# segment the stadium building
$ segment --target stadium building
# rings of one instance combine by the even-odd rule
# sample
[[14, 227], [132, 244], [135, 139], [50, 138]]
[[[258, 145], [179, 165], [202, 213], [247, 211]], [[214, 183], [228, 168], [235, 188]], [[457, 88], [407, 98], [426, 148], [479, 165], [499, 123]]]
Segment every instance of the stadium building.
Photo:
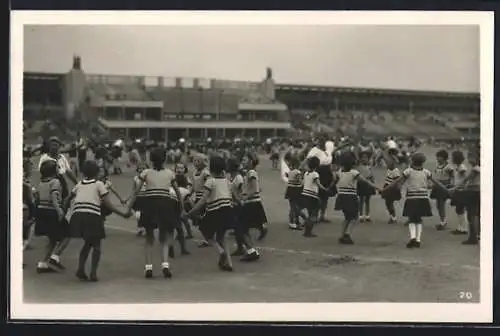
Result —
[[68, 119], [97, 120], [112, 137], [121, 137], [177, 140], [182, 137], [198, 138], [237, 137], [248, 137], [263, 138], [286, 135], [292, 128], [292, 121], [298, 116], [303, 116], [305, 123], [314, 128], [357, 133], [392, 134], [455, 137], [466, 135], [479, 135], [479, 115], [480, 101], [478, 93], [456, 93], [349, 88], [287, 84], [276, 84], [270, 68], [261, 82], [232, 81], [213, 79], [134, 76], [119, 76], [84, 74], [80, 57], [74, 57], [72, 69], [66, 74], [24, 73], [24, 119], [38, 119], [58, 115]]

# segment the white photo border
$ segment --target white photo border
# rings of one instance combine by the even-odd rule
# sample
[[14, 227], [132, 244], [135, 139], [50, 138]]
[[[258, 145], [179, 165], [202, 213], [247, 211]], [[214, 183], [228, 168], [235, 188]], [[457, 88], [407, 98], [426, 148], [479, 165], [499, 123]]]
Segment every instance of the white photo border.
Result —
[[[494, 12], [381, 11], [291, 12], [268, 11], [264, 12], [208, 11], [143, 12], [139, 11], [11, 11], [11, 45], [10, 158], [11, 188], [10, 217], [11, 221], [10, 232], [10, 315], [12, 319], [48, 320], [165, 321], [207, 321], [318, 322], [372, 322], [487, 323], [492, 322], [493, 308], [492, 286], [493, 282], [493, 203], [493, 124]], [[20, 188], [22, 177], [22, 153], [21, 149], [23, 104], [22, 99], [23, 71], [23, 25], [93, 25], [103, 25], [333, 25], [476, 25], [480, 27], [481, 141], [481, 219], [486, 225], [481, 229], [480, 273], [480, 303], [305, 303], [165, 304], [27, 304], [23, 302], [22, 249], [22, 233], [21, 226], [16, 224], [21, 216], [22, 193]]]

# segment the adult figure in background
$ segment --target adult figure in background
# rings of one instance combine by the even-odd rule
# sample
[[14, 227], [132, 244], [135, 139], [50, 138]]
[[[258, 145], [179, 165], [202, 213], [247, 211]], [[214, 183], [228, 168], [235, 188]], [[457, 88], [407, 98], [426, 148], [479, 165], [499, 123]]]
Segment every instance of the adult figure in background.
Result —
[[332, 167], [332, 152], [328, 152], [326, 149], [326, 140], [323, 136], [317, 140], [317, 141], [315, 146], [310, 149], [306, 157], [306, 162], [308, 158], [315, 157], [319, 158], [320, 164], [318, 171], [320, 182], [327, 190], [320, 190], [319, 194], [320, 198], [321, 206], [320, 211], [319, 222], [326, 223], [330, 222], [326, 217], [326, 211], [328, 203], [329, 198], [334, 196], [334, 183]]
[[77, 158], [78, 156], [78, 166], [79, 170], [80, 170], [87, 158], [88, 147], [87, 142], [81, 135], [80, 132], [77, 132], [77, 139], [76, 146], [78, 149]]
[[44, 162], [50, 160], [57, 162], [57, 169], [58, 173], [57, 177], [61, 183], [62, 189], [62, 195], [64, 200], [69, 194], [69, 189], [66, 178], [70, 179], [73, 184], [77, 184], [77, 179], [75, 175], [71, 169], [68, 161], [64, 155], [60, 151], [62, 144], [58, 137], [54, 136], [48, 139], [47, 146], [47, 152], [43, 154], [40, 158], [39, 165], [39, 169]]

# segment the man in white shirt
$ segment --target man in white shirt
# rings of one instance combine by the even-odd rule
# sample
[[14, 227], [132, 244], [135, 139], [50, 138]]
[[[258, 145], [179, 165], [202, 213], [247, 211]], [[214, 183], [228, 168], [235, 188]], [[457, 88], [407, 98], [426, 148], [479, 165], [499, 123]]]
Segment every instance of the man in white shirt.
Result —
[[[68, 177], [74, 184], [78, 183], [76, 177], [72, 171], [66, 157], [59, 152], [62, 144], [60, 140], [54, 136], [48, 139], [48, 152], [43, 154], [42, 155], [39, 162], [39, 170], [43, 163], [50, 160], [57, 162], [58, 178], [62, 187], [62, 196], [64, 200], [69, 194], [69, 189], [65, 177]], [[56, 246], [48, 261], [49, 267], [61, 270], [65, 268], [60, 261], [60, 257], [67, 247], [70, 241], [69, 236], [56, 245]]]
[[[326, 188], [330, 187], [333, 181], [333, 174], [331, 165], [332, 163], [332, 155], [333, 153], [326, 150], [326, 143], [325, 139], [321, 138], [313, 148], [307, 153], [306, 159], [313, 157], [317, 157], [320, 162], [320, 166], [318, 170], [319, 175], [321, 184]], [[329, 199], [331, 195], [331, 190], [325, 191], [320, 191], [321, 209], [319, 218], [319, 222], [327, 223], [331, 221], [326, 219], [326, 211]], [[331, 145], [329, 142], [329, 148]]]

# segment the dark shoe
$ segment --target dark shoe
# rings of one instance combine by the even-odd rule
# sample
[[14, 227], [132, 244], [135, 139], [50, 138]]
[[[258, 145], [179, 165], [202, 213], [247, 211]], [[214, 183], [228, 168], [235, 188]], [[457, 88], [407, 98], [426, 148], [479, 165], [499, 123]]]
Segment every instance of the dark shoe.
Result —
[[52, 269], [53, 268], [38, 267], [37, 268], [37, 273], [39, 274], [52, 273], [57, 272]]
[[458, 230], [457, 229], [450, 232], [453, 235], [467, 235], [468, 233], [469, 232], [465, 231]]
[[408, 248], [412, 248], [416, 247], [416, 243], [417, 243], [416, 239], [412, 239], [407, 243], [406, 247]]
[[339, 242], [340, 244], [349, 245], [353, 245], [354, 243], [354, 242], [350, 236], [349, 235], [345, 235], [340, 238], [339, 237]]
[[168, 279], [172, 278], [172, 274], [169, 268], [168, 267], [164, 267], [163, 266], [162, 271], [164, 278]]
[[313, 238], [317, 237], [317, 235], [311, 232], [306, 232], [308, 233], [304, 233], [303, 236], [307, 238]]
[[53, 268], [57, 271], [61, 271], [66, 269], [66, 267], [59, 261], [57, 261], [51, 258], [48, 262], [49, 267]]
[[76, 277], [81, 281], [88, 281], [89, 279], [89, 278], [85, 273], [83, 270], [80, 270], [76, 272]]
[[146, 278], [150, 279], [153, 278], [153, 270], [146, 270], [144, 271], [145, 277]]

